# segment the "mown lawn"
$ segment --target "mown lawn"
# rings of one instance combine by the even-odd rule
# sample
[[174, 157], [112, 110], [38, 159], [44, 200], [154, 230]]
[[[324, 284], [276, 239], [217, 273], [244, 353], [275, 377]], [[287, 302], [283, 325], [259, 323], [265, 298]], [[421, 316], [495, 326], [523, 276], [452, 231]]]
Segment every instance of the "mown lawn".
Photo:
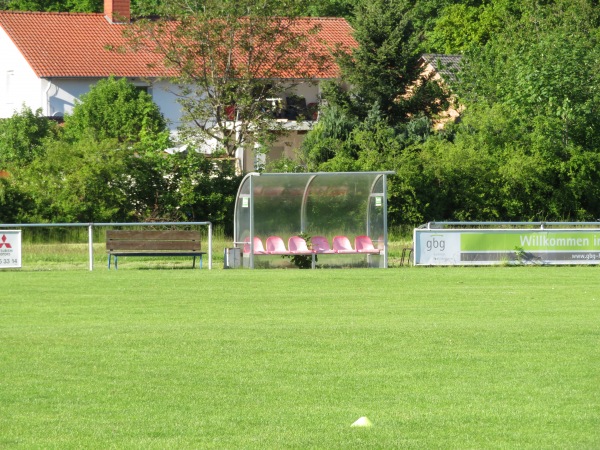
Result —
[[[600, 449], [600, 270], [594, 267], [496, 267], [492, 268], [428, 268], [328, 270], [150, 270], [25, 272], [11, 271], [0, 274], [0, 448], [216, 448], [221, 449], [460, 448]], [[371, 428], [351, 428], [352, 422], [365, 415], [374, 423]]]

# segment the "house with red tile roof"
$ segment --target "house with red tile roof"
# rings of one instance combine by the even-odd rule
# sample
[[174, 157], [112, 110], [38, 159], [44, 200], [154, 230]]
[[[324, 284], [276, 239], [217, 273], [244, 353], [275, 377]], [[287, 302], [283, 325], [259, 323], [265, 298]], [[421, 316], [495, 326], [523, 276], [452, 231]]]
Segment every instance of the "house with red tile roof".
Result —
[[448, 100], [449, 104], [446, 110], [440, 112], [434, 120], [434, 129], [439, 130], [443, 129], [446, 124], [456, 122], [460, 117], [464, 110], [464, 105], [459, 104], [455, 95], [451, 93], [450, 84], [456, 81], [457, 75], [460, 71], [461, 67], [462, 55], [444, 54], [422, 54], [418, 63], [421, 69], [421, 75], [423, 78], [430, 79], [438, 84], [443, 88], [450, 93]]
[[[175, 132], [181, 122], [181, 112], [173, 88], [165, 77], [173, 74], [173, 69], [167, 69], [158, 54], [151, 52], [123, 52], [110, 50], [127, 46], [123, 31], [131, 24], [130, 0], [104, 0], [104, 13], [65, 13], [0, 11], [0, 118], [9, 117], [25, 105], [34, 110], [41, 109], [45, 116], [59, 117], [71, 112], [76, 101], [98, 81], [109, 76], [122, 77], [148, 91]], [[342, 18], [306, 18], [299, 21], [301, 27], [304, 20], [307, 26], [317, 26], [318, 32], [310, 38], [309, 45], [344, 46], [350, 49], [356, 45], [349, 24]], [[316, 67], [307, 80], [305, 70], [301, 79], [292, 71], [281, 75], [283, 79], [294, 80], [293, 100], [300, 98], [303, 105], [315, 106], [319, 100], [319, 81], [339, 76], [339, 69], [335, 63], [325, 69]], [[291, 155], [312, 125], [310, 121], [299, 122], [288, 116], [288, 128], [294, 130], [283, 140], [275, 144], [272, 150], [274, 157]], [[252, 170], [254, 161], [248, 155], [241, 165], [247, 170]]]

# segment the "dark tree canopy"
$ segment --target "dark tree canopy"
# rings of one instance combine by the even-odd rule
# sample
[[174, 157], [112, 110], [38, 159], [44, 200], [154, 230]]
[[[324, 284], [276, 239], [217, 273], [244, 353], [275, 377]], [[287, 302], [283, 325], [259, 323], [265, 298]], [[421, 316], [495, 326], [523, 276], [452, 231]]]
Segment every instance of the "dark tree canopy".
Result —
[[[182, 105], [193, 123], [210, 125], [203, 130], [211, 132], [210, 117], [223, 117], [233, 104], [247, 129], [221, 129], [221, 146], [228, 153], [243, 142], [251, 144], [262, 139], [251, 125], [261, 123], [265, 109], [260, 100], [281, 87], [252, 71], [222, 71], [233, 47], [228, 42], [241, 43], [248, 57], [248, 67], [261, 60], [253, 45], [259, 39], [267, 40], [286, 28], [267, 28], [268, 17], [281, 17], [280, 26], [300, 16], [345, 16], [353, 26], [360, 46], [353, 55], [342, 60], [344, 78], [321, 85], [328, 105], [303, 143], [298, 161], [282, 161], [271, 166], [280, 170], [395, 170], [399, 176], [389, 178], [389, 224], [417, 224], [431, 220], [597, 220], [600, 216], [600, 75], [600, 10], [597, 0], [268, 0], [132, 1], [132, 15], [149, 19], [133, 21], [142, 38], [158, 37], [167, 22], [152, 17], [180, 18], [186, 27], [177, 28], [178, 44], [163, 47], [163, 55], [183, 71], [177, 82], [186, 87]], [[125, 86], [126, 105], [118, 115], [101, 99], [86, 96], [64, 128], [58, 128], [35, 112], [24, 110], [0, 122], [0, 169], [12, 176], [0, 179], [0, 210], [5, 220], [94, 220], [91, 216], [143, 220], [154, 218], [213, 218], [217, 223], [230, 224], [230, 199], [237, 181], [231, 168], [194, 153], [167, 156], [160, 151], [167, 142], [159, 116], [152, 114], [140, 125], [140, 105], [150, 106], [149, 99]], [[424, 53], [462, 53], [462, 65], [456, 79], [438, 85], [420, 77], [417, 60]], [[102, 2], [87, 0], [46, 1], [38, 0], [0, 0], [0, 9], [63, 11], [102, 11]], [[446, 106], [451, 92], [463, 107], [460, 121], [435, 130], [436, 114]], [[300, 36], [279, 49], [280, 56], [305, 42]], [[218, 76], [205, 76], [193, 62], [199, 58]], [[104, 110], [111, 111], [111, 117], [102, 116]], [[195, 45], [178, 45], [187, 40]]]
[[103, 7], [103, 0], [0, 0], [0, 9], [31, 11], [64, 12], [101, 12]]

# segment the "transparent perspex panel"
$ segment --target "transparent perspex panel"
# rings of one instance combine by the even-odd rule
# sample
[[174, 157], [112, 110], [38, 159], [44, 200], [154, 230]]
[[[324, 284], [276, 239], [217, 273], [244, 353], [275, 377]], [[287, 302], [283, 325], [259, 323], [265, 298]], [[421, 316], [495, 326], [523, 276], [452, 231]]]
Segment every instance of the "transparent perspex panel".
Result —
[[[354, 246], [355, 236], [365, 235], [369, 236], [376, 248], [382, 249], [383, 260], [378, 254], [375, 265], [384, 266], [387, 262], [386, 246], [387, 240], [387, 226], [385, 180], [388, 172], [359, 172], [355, 173], [309, 173], [249, 174], [242, 180], [236, 201], [234, 232], [235, 245], [240, 248], [250, 261], [247, 265], [253, 267], [254, 254], [250, 251], [254, 246], [254, 238], [258, 237], [265, 247], [268, 236], [279, 236], [287, 244], [289, 237], [302, 234], [309, 238], [313, 236], [325, 236], [332, 246], [334, 236], [346, 236]], [[328, 265], [335, 266], [346, 263], [343, 258], [322, 258], [331, 260]]]
[[384, 190], [384, 177], [379, 177], [374, 184], [369, 198], [368, 207], [367, 233], [371, 238], [375, 247], [382, 249], [387, 245], [387, 216], [386, 211], [387, 207], [386, 194]]

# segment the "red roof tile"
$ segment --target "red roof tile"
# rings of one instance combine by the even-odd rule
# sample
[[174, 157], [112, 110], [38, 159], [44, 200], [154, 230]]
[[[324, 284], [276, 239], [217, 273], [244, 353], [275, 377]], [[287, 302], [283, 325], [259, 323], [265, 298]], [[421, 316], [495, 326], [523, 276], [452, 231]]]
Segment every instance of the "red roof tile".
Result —
[[127, 77], [143, 76], [150, 77], [161, 75], [156, 69], [150, 70], [147, 66], [153, 62], [150, 54], [136, 55], [108, 51], [105, 47], [109, 44], [121, 45], [125, 43], [122, 33], [124, 25], [110, 24], [102, 14], [51, 13], [17, 12], [0, 11], [0, 25], [12, 40], [39, 77], [104, 77], [112, 75]]
[[[358, 45], [353, 36], [353, 30], [345, 19], [341, 18], [302, 18], [295, 21], [293, 29], [297, 32], [304, 33], [308, 36], [307, 46], [313, 54], [322, 55], [330, 55], [332, 51], [338, 47], [348, 52]], [[308, 71], [312, 77], [322, 79], [339, 77], [339, 68], [336, 63], [320, 67], [316, 67], [313, 61], [311, 70]], [[283, 77], [295, 78], [294, 73], [286, 73]], [[310, 66], [310, 56], [307, 59]], [[317, 30], [316, 34], [311, 32]]]
[[[55, 77], [106, 77], [112, 75], [120, 77], [159, 77], [167, 73], [160, 63], [160, 56], [149, 52], [127, 53], [107, 50], [109, 45], [116, 49], [127, 44], [122, 34], [126, 25], [109, 23], [102, 14], [58, 13], [24, 12], [0, 11], [0, 25], [23, 55], [37, 75], [42, 78]], [[356, 43], [352, 36], [352, 29], [344, 19], [332, 18], [308, 18], [298, 20], [298, 28], [318, 26], [320, 31], [309, 39], [311, 48], [320, 48], [333, 47], [338, 44], [347, 48], [355, 47]], [[332, 78], [338, 75], [338, 68], [333, 66], [324, 71], [312, 71], [315, 78]], [[286, 77], [294, 78], [294, 73], [286, 73]]]

